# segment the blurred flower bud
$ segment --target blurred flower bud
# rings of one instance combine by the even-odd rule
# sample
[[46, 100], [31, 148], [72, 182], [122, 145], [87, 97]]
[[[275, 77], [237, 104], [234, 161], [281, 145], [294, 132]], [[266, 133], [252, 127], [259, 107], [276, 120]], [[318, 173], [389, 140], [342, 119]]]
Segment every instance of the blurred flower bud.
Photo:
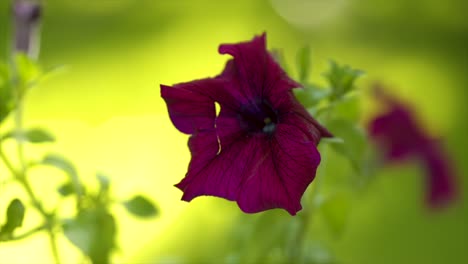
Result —
[[33, 58], [37, 58], [39, 51], [39, 37], [38, 32], [41, 15], [41, 7], [39, 3], [35, 1], [25, 0], [13, 0], [13, 7], [12, 7], [14, 23], [14, 50], [17, 52], [22, 52], [28, 55]]
[[457, 177], [455, 168], [451, 158], [446, 151], [440, 141], [432, 138], [417, 121], [411, 107], [401, 102], [396, 98], [388, 94], [381, 85], [377, 84], [374, 87], [374, 94], [376, 99], [381, 103], [388, 108], [388, 111], [375, 117], [371, 122], [369, 128], [369, 133], [371, 137], [381, 148], [384, 154], [385, 161], [388, 163], [400, 162], [410, 157], [414, 157], [420, 160], [426, 169], [426, 184], [428, 189], [426, 193], [426, 200], [429, 206], [434, 207], [439, 207], [450, 204], [458, 198]]

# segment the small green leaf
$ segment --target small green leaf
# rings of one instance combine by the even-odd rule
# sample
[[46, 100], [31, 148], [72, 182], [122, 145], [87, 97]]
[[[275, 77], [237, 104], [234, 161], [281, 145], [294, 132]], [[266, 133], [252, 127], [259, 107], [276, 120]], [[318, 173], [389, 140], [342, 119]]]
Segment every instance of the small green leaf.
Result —
[[5, 119], [14, 108], [15, 106], [15, 102], [13, 94], [13, 88], [11, 84], [11, 80], [10, 73], [8, 69], [5, 64], [0, 64], [0, 123]]
[[283, 51], [280, 49], [273, 49], [271, 52], [273, 58], [283, 69], [286, 73], [289, 73], [288, 65], [287, 64], [284, 55]]
[[10, 203], [7, 209], [6, 216], [6, 223], [2, 226], [0, 234], [0, 236], [5, 236], [3, 235], [11, 236], [11, 235], [15, 229], [22, 226], [25, 214], [25, 207], [21, 201], [19, 199], [15, 198]]
[[82, 196], [84, 192], [82, 186], [82, 185], [79, 180], [78, 174], [73, 164], [67, 159], [60, 155], [56, 154], [47, 154], [40, 163], [44, 165], [46, 165], [54, 167], [59, 169], [63, 171], [70, 177], [70, 181], [73, 186], [74, 190], [77, 195], [78, 201], [81, 196]]
[[129, 200], [124, 202], [123, 204], [128, 211], [133, 214], [140, 217], [152, 217], [157, 215], [158, 211], [154, 204], [146, 198], [141, 195], [136, 195], [136, 196]]
[[110, 203], [111, 199], [109, 199], [110, 180], [109, 179], [107, 176], [99, 172], [96, 175], [96, 177], [99, 183], [99, 190], [97, 198], [100, 204], [107, 206]]
[[304, 83], [304, 88], [302, 89], [295, 89], [293, 90], [296, 97], [303, 106], [307, 108], [316, 108], [321, 100], [322, 100], [326, 98], [331, 95], [331, 90], [325, 89], [313, 84]]
[[362, 129], [355, 124], [347, 120], [341, 119], [336, 119], [326, 122], [326, 126], [333, 135], [340, 138], [344, 140], [343, 144], [330, 144], [331, 147], [338, 153], [342, 154], [350, 160], [351, 164], [356, 170], [357, 172], [361, 172], [363, 159], [365, 154], [367, 144], [364, 132]]
[[346, 96], [339, 100], [337, 100], [335, 105], [332, 111], [333, 111], [332, 114], [334, 118], [339, 118], [348, 120], [354, 123], [358, 123], [360, 119], [361, 115], [361, 113], [360, 96], [355, 95], [353, 96]]
[[46, 130], [39, 128], [33, 128], [26, 131], [16, 132], [18, 131], [12, 131], [4, 135], [4, 139], [10, 138], [14, 138], [19, 141], [21, 141], [33, 143], [41, 143], [54, 142], [55, 138], [51, 133]]
[[333, 137], [331, 138], [321, 138], [320, 142], [331, 144], [342, 144], [346, 142], [341, 138], [337, 137]]
[[80, 211], [74, 219], [68, 219], [63, 226], [65, 236], [86, 255], [90, 257], [92, 263], [106, 264], [109, 263], [110, 255], [112, 251], [115, 247], [116, 225], [114, 217], [103, 207], [100, 207], [92, 209], [87, 209]]
[[96, 175], [96, 177], [100, 185], [100, 191], [102, 192], [106, 192], [108, 191], [110, 186], [110, 182], [109, 177], [100, 172], [99, 171]]
[[56, 154], [47, 154], [43, 159], [41, 163], [45, 165], [47, 165], [55, 167], [61, 170], [62, 170], [73, 178], [77, 178], [77, 173], [75, 168], [73, 164], [67, 159], [60, 155]]
[[69, 182], [66, 183], [61, 185], [57, 190], [59, 193], [60, 194], [65, 197], [70, 195], [74, 193], [74, 188], [73, 183]]
[[23, 85], [28, 85], [32, 83], [37, 81], [42, 74], [42, 72], [41, 68], [38, 63], [37, 63], [27, 56], [26, 54], [22, 53], [17, 53], [15, 57], [15, 66], [16, 66], [19, 77], [20, 80]]
[[25, 136], [25, 137], [28, 142], [35, 143], [53, 142], [55, 141], [55, 137], [49, 132], [43, 129], [39, 128], [34, 128], [26, 131]]
[[305, 83], [309, 77], [311, 70], [310, 52], [310, 48], [309, 46], [305, 46], [300, 49], [299, 50], [296, 56], [296, 60], [298, 72], [299, 74], [299, 80], [301, 83]]
[[7, 223], [10, 227], [14, 228], [21, 227], [24, 219], [25, 213], [25, 207], [22, 202], [18, 199], [13, 199], [10, 203], [7, 209]]
[[328, 71], [323, 74], [327, 80], [331, 89], [333, 90], [334, 97], [338, 98], [343, 96], [355, 88], [355, 84], [356, 79], [364, 74], [364, 72], [358, 69], [354, 69], [347, 65], [339, 65], [334, 61], [330, 59], [330, 67]]

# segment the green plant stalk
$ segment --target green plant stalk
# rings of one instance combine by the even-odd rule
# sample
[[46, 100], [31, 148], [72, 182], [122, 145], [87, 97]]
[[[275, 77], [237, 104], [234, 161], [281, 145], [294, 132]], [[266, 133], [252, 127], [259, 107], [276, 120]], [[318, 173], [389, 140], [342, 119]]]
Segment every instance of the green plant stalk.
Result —
[[[321, 186], [324, 180], [323, 174], [322, 177], [318, 177], [314, 182], [315, 184], [312, 189], [308, 191], [309, 195], [304, 196], [308, 200], [307, 207], [304, 208], [302, 213], [298, 215], [300, 222], [299, 228], [297, 231], [296, 238], [294, 241], [290, 251], [292, 253], [290, 256], [291, 263], [296, 263], [298, 264], [305, 263], [302, 255], [303, 253], [303, 249], [311, 223], [310, 222], [316, 208], [316, 203], [318, 199], [320, 193], [319, 192]], [[322, 158], [322, 167], [326, 161], [327, 151], [329, 149], [324, 149], [321, 154]]]
[[[300, 227], [297, 232], [296, 238], [294, 244], [291, 248], [292, 253], [290, 257], [292, 263], [304, 263], [304, 260], [302, 256], [302, 249], [306, 240], [306, 236], [310, 226], [311, 218], [315, 210], [316, 204], [320, 193], [319, 192], [320, 188], [323, 183], [324, 179], [323, 174], [322, 177], [318, 177], [314, 182], [314, 188], [307, 191], [305, 197], [308, 201], [307, 206], [303, 211], [303, 213], [298, 216], [301, 222]], [[322, 151], [321, 155], [322, 159], [321, 166], [325, 166], [327, 157], [328, 147]], [[336, 104], [337, 99], [332, 99], [330, 103], [324, 108], [329, 108]], [[330, 112], [325, 110], [326, 116], [324, 117], [325, 121], [330, 119]], [[314, 193], [310, 194], [311, 190]]]
[[[14, 167], [4, 152], [2, 146], [2, 142], [0, 138], [0, 159], [3, 161], [7, 168], [13, 176], [20, 184], [24, 189], [32, 202], [33, 207], [38, 210], [41, 215], [44, 219], [45, 223], [45, 230], [47, 231], [53, 256], [56, 264], [60, 264], [60, 258], [58, 252], [58, 250], [55, 233], [54, 232], [55, 220], [55, 216], [47, 212], [42, 205], [42, 204], [35, 194], [26, 176], [27, 171], [26, 168], [25, 163], [21, 163], [22, 170], [18, 171]], [[34, 231], [36, 232], [40, 231], [44, 229], [39, 229]]]
[[[29, 183], [27, 175], [27, 165], [24, 150], [24, 143], [20, 140], [16, 140], [17, 153], [19, 164], [19, 172], [12, 165], [1, 148], [1, 139], [0, 141], [0, 154], [1, 158], [15, 178], [25, 190], [31, 200], [33, 205], [43, 217], [46, 224], [46, 230], [48, 234], [52, 254], [56, 264], [60, 264], [60, 259], [56, 240], [56, 236], [54, 232], [55, 222], [55, 215], [47, 212], [42, 205], [40, 201], [35, 194], [30, 183]], [[13, 56], [11, 56], [11, 63], [13, 71], [13, 81], [15, 89], [16, 104], [14, 116], [15, 128], [16, 133], [20, 134], [23, 130], [23, 125], [24, 99], [27, 87], [23, 87], [19, 78], [17, 66], [15, 62], [15, 51], [12, 51]]]
[[0, 239], [0, 241], [18, 241], [26, 238], [32, 235], [36, 234], [36, 233], [46, 229], [47, 227], [45, 224], [40, 226], [39, 226], [23, 233], [19, 235], [5, 239], [4, 240]]

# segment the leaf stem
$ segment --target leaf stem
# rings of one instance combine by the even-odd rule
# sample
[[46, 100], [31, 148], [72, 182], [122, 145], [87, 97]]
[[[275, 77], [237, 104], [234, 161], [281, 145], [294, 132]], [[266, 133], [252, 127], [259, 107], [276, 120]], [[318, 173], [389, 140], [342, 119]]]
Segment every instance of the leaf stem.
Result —
[[58, 252], [55, 233], [54, 234], [55, 219], [54, 215], [47, 212], [44, 208], [42, 204], [35, 194], [26, 176], [26, 167], [24, 163], [21, 165], [24, 170], [17, 170], [8, 158], [3, 150], [1, 143], [2, 143], [0, 138], [0, 158], [13, 176], [20, 184], [24, 189], [32, 202], [33, 207], [41, 214], [44, 219], [46, 223], [45, 228], [48, 234], [50, 242], [52, 253], [56, 264], [60, 264], [60, 258]]
[[39, 226], [26, 232], [22, 234], [5, 239], [1, 240], [0, 238], [0, 241], [6, 241], [6, 242], [10, 241], [14, 241], [21, 240], [37, 233], [46, 229], [47, 227], [45, 224], [40, 226]]

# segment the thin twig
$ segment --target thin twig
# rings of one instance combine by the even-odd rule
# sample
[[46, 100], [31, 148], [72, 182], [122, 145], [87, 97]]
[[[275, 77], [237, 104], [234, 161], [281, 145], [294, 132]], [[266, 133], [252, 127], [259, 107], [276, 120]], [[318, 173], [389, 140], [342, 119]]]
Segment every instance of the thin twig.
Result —
[[33, 190], [26, 176], [26, 171], [17, 171], [4, 152], [1, 145], [1, 139], [0, 142], [0, 158], [14, 177], [23, 187], [31, 200], [33, 205], [40, 213], [43, 217], [46, 222], [46, 229], [49, 237], [52, 253], [56, 264], [60, 264], [60, 258], [58, 252], [56, 239], [55, 234], [53, 228], [55, 224], [55, 220], [52, 214], [48, 213], [44, 208], [41, 203], [38, 199]]
[[25, 232], [19, 235], [8, 238], [0, 241], [4, 241], [5, 242], [21, 240], [37, 233], [46, 229], [46, 225], [42, 225], [35, 228]]

